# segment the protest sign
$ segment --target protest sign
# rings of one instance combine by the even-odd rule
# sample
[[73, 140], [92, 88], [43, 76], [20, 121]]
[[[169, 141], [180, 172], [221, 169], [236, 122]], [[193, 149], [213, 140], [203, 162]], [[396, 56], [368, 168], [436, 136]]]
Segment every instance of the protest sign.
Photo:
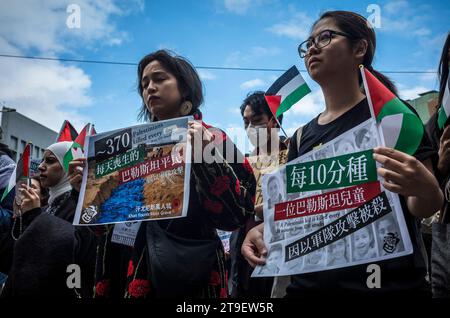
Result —
[[264, 201], [264, 240], [268, 249], [266, 266], [256, 266], [252, 277], [292, 275], [326, 270], [373, 262], [403, 256], [412, 253], [412, 244], [407, 229], [398, 195], [384, 189], [375, 169], [380, 165], [373, 159], [373, 148], [381, 143], [377, 131], [376, 123], [373, 119], [369, 119], [334, 139], [290, 162], [276, 171], [262, 176], [262, 185]]
[[191, 150], [187, 139], [188, 117], [174, 119], [145, 124], [89, 136], [86, 140], [85, 150], [87, 154], [87, 166], [85, 170], [74, 222], [77, 225], [90, 225], [164, 219], [182, 217], [186, 216], [189, 196], [190, 165], [189, 161]]

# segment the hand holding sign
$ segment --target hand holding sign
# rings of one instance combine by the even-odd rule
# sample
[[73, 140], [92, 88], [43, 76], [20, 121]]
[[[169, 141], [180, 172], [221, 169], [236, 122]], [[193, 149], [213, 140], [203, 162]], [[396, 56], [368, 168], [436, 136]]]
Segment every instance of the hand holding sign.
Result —
[[253, 228], [248, 232], [244, 241], [242, 245], [241, 250], [242, 254], [252, 267], [254, 267], [257, 265], [264, 265], [266, 262], [265, 257], [267, 254], [267, 249], [263, 239], [264, 223], [262, 223], [257, 226]]
[[84, 168], [86, 165], [86, 158], [79, 158], [74, 160], [69, 163], [69, 168], [68, 172], [69, 176], [69, 181], [73, 189], [79, 192], [80, 190]]
[[[431, 163], [426, 166], [414, 157], [400, 151], [391, 148], [383, 147], [378, 147], [374, 149], [374, 159], [383, 165], [377, 171], [379, 175], [385, 179], [382, 184], [389, 191], [405, 196], [408, 200], [408, 208], [413, 215], [420, 217], [428, 217], [440, 209], [443, 203], [443, 196], [436, 179], [432, 173]], [[440, 191], [440, 200], [433, 200]], [[425, 203], [419, 204], [419, 201]]]
[[201, 162], [203, 155], [203, 149], [214, 140], [214, 136], [207, 128], [203, 126], [201, 121], [189, 121], [188, 126], [189, 124], [188, 133], [188, 142], [190, 142], [192, 146], [192, 159], [196, 162]]
[[435, 183], [434, 177], [422, 163], [414, 157], [394, 149], [385, 147], [378, 147], [374, 149], [374, 159], [383, 165], [376, 170], [380, 176], [384, 178], [383, 185], [389, 191], [406, 196], [416, 196], [421, 197], [426, 196], [429, 190], [429, 185]]

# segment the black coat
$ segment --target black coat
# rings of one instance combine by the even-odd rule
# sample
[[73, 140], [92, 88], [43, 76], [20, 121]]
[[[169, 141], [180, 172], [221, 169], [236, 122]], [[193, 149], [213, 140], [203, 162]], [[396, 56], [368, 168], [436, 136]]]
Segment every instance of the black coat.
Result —
[[[76, 297], [77, 293], [83, 297], [90, 297], [92, 293], [95, 261], [95, 237], [86, 227], [74, 227], [72, 223], [77, 202], [78, 192], [72, 191], [61, 195], [48, 207], [44, 209], [38, 208], [27, 212], [23, 217], [23, 233], [20, 235], [17, 223], [14, 229], [15, 237], [20, 236], [18, 240], [14, 241], [10, 233], [3, 233], [0, 243], [0, 256], [3, 260], [2, 265], [11, 267], [0, 269], [9, 275], [1, 297], [20, 296], [45, 297]], [[75, 291], [67, 287], [66, 282], [71, 273], [66, 273], [67, 267], [70, 263], [80, 265], [81, 275], [81, 288]], [[52, 209], [55, 214], [49, 214]]]

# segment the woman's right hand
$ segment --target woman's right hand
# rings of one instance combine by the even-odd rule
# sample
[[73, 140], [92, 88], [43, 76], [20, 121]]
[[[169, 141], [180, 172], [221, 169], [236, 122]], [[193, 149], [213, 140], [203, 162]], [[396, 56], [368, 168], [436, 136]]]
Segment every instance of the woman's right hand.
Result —
[[86, 165], [86, 158], [79, 158], [74, 160], [69, 163], [68, 173], [69, 177], [69, 181], [73, 189], [80, 193], [80, 191], [81, 186], [83, 173]]
[[264, 223], [262, 223], [251, 229], [249, 232], [248, 232], [244, 241], [241, 248], [241, 252], [250, 265], [254, 267], [257, 265], [264, 265], [266, 262], [265, 258], [267, 254], [267, 249], [264, 243], [263, 239]]
[[21, 192], [22, 198], [20, 209], [22, 213], [25, 213], [36, 208], [42, 207], [41, 206], [41, 199], [36, 189], [25, 185], [18, 189]]

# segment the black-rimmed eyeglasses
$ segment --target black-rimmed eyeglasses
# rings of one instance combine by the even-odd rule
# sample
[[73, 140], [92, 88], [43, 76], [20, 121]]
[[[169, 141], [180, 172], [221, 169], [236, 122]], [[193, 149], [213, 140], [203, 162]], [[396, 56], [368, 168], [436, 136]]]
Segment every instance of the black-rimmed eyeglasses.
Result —
[[299, 45], [298, 48], [298, 52], [301, 58], [305, 57], [310, 47], [314, 44], [314, 46], [318, 49], [324, 48], [325, 47], [331, 43], [331, 39], [333, 38], [333, 35], [341, 35], [350, 38], [352, 37], [348, 34], [342, 32], [331, 30], [324, 30], [318, 34], [314, 37], [310, 37]]

